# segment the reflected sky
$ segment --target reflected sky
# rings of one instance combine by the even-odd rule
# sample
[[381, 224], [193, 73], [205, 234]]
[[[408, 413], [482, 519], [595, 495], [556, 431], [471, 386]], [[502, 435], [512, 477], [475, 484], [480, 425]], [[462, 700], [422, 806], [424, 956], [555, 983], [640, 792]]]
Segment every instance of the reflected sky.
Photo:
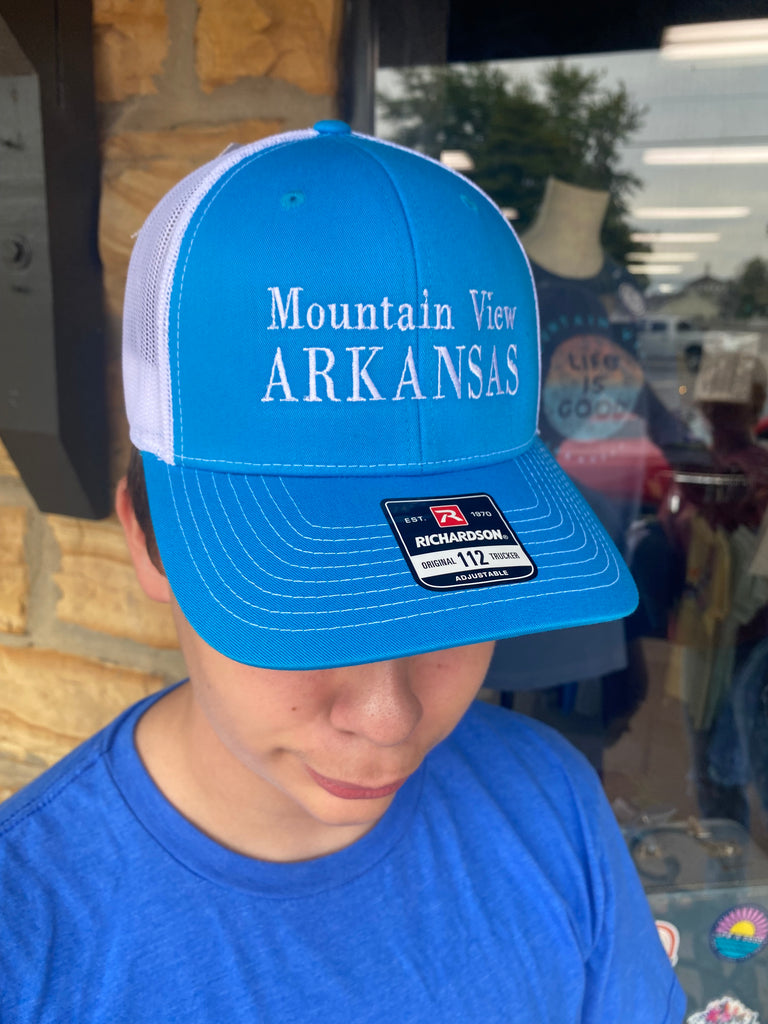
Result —
[[[718, 277], [731, 277], [745, 260], [756, 255], [768, 260], [768, 164], [720, 166], [649, 166], [643, 163], [643, 151], [651, 147], [698, 145], [768, 145], [768, 63], [767, 59], [674, 61], [663, 60], [655, 50], [569, 58], [565, 59], [586, 71], [602, 70], [606, 87], [623, 81], [634, 101], [648, 109], [642, 129], [624, 150], [623, 166], [637, 174], [645, 184], [633, 197], [633, 207], [747, 206], [752, 212], [745, 218], [721, 220], [641, 219], [632, 220], [638, 231], [717, 231], [722, 237], [715, 243], [654, 245], [654, 249], [695, 252], [696, 260], [686, 263], [680, 274], [655, 279], [654, 286], [672, 282], [677, 287], [708, 272]], [[527, 79], [536, 85], [542, 68], [551, 60], [502, 61], [494, 63], [515, 79]], [[377, 89], [393, 92], [397, 73], [384, 68], [377, 76]], [[377, 132], [387, 135], [387, 126], [379, 122]]]

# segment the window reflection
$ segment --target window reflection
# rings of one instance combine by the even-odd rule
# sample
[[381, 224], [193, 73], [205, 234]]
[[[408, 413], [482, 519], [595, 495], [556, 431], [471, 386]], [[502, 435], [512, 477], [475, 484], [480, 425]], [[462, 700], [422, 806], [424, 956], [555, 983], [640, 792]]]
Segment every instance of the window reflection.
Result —
[[[531, 261], [539, 296], [542, 345], [541, 436], [606, 525], [633, 572], [642, 599], [637, 612], [624, 622], [500, 642], [486, 684], [503, 703], [552, 723], [580, 747], [598, 769], [656, 911], [682, 944], [678, 971], [694, 1007], [723, 995], [710, 961], [711, 896], [691, 899], [689, 892], [718, 893], [732, 908], [768, 900], [768, 363], [768, 217], [766, 108], [768, 55], [724, 60], [663, 60], [657, 51], [380, 72], [377, 133], [447, 160], [489, 192], [512, 222]], [[768, 971], [742, 972], [739, 998], [768, 1014]]]

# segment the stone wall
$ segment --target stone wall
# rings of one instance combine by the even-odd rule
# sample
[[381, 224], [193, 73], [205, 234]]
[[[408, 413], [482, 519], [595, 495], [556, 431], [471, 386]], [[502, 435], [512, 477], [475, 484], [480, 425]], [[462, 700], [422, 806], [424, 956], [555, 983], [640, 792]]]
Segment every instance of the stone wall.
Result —
[[[154, 203], [182, 176], [232, 143], [243, 143], [276, 131], [307, 127], [318, 119], [336, 116], [337, 70], [342, 0], [93, 0], [96, 92], [99, 108], [103, 168], [99, 236], [108, 324], [108, 387], [112, 420], [111, 461], [113, 484], [125, 469], [127, 437], [120, 385], [119, 344], [122, 292], [133, 237]], [[0, 444], [0, 799], [9, 795], [137, 699], [184, 674], [167, 609], [147, 601], [135, 582], [117, 519], [92, 522], [38, 513], [6, 452]]]

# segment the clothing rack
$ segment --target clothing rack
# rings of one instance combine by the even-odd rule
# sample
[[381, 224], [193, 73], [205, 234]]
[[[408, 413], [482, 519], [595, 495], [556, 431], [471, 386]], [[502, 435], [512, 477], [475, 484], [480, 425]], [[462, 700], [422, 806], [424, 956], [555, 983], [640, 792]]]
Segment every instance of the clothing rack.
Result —
[[725, 473], [721, 472], [691, 471], [676, 470], [673, 474], [674, 483], [684, 486], [690, 486], [704, 489], [703, 501], [707, 503], [714, 503], [732, 500], [736, 491], [748, 487], [749, 483], [748, 477], [741, 472]]

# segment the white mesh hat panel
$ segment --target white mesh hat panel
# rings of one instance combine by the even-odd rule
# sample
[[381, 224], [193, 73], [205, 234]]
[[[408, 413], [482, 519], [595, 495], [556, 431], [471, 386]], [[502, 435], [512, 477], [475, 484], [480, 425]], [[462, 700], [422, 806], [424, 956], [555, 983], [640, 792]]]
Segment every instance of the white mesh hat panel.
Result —
[[256, 152], [288, 142], [316, 136], [314, 131], [306, 130], [287, 133], [227, 150], [180, 181], [156, 206], [141, 229], [131, 255], [125, 293], [123, 321], [123, 371], [126, 407], [132, 443], [140, 450], [151, 453], [170, 465], [174, 463], [174, 441], [168, 337], [169, 308], [179, 250], [189, 223], [199, 205], [215, 184], [229, 169]]

